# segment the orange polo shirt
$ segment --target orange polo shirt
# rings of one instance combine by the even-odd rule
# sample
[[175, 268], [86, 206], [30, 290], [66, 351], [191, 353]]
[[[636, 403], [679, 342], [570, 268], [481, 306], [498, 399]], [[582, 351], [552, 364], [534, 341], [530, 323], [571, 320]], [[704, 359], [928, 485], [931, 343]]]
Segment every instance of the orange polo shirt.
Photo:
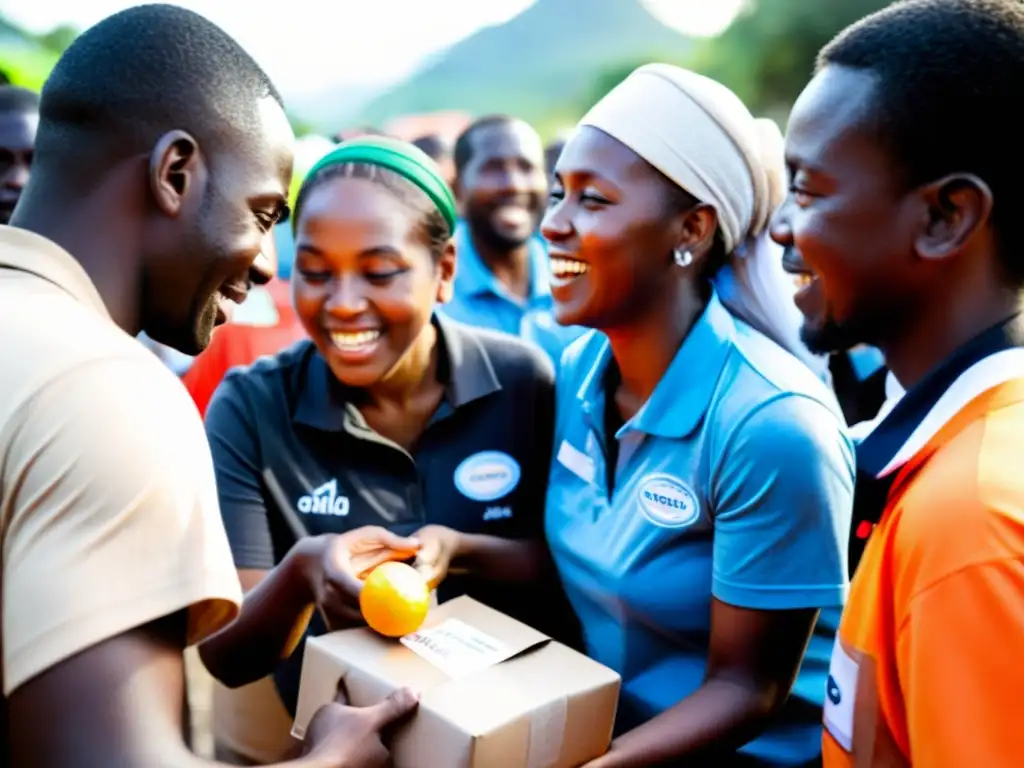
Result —
[[1024, 765], [1024, 739], [1020, 703], [1024, 680], [1024, 348], [988, 360], [988, 376], [961, 376], [924, 417], [904, 428], [922, 444], [915, 451], [911, 435], [894, 470], [886, 504], [868, 543], [851, 586], [832, 660], [825, 710], [824, 761], [826, 768], [912, 766], [928, 768], [1018, 768]]

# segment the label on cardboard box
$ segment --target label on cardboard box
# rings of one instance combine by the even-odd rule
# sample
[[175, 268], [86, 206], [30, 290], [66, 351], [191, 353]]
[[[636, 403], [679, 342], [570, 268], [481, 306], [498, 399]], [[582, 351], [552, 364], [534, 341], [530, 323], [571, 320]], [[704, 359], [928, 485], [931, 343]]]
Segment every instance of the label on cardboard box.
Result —
[[454, 679], [469, 675], [504, 661], [512, 655], [511, 650], [505, 644], [458, 619], [450, 618], [433, 627], [400, 638], [401, 643]]

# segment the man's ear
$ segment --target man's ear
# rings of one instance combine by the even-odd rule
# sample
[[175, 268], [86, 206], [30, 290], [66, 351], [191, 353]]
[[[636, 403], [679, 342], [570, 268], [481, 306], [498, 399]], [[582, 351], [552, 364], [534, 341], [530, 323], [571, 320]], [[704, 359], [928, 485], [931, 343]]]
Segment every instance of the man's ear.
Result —
[[454, 239], [449, 239], [438, 262], [438, 268], [440, 272], [440, 281], [436, 298], [439, 303], [446, 303], [452, 300], [454, 292], [454, 281], [457, 265], [457, 259]]
[[993, 206], [993, 194], [985, 182], [973, 174], [951, 174], [921, 188], [920, 193], [925, 205], [927, 220], [916, 240], [916, 250], [921, 258], [933, 260], [949, 258], [958, 254], [974, 236], [988, 224]]
[[150, 157], [150, 187], [159, 208], [168, 216], [175, 217], [179, 215], [187, 198], [197, 193], [201, 193], [206, 181], [206, 168], [197, 142], [189, 133], [179, 130], [173, 130], [161, 136], [154, 147]]

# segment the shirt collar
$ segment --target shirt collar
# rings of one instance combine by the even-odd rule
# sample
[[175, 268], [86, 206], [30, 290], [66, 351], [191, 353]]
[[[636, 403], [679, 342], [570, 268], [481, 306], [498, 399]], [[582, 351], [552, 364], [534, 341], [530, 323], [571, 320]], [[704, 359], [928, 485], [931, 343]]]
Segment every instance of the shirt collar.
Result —
[[[467, 224], [463, 220], [458, 224], [455, 237], [457, 260], [455, 287], [457, 295], [481, 295], [491, 293], [519, 304], [519, 300], [511, 296], [495, 275], [490, 271], [479, 255], [472, 242]], [[530, 301], [537, 301], [550, 297], [550, 266], [546, 249], [538, 237], [534, 235], [529, 242], [530, 276]]]
[[79, 262], [69, 253], [52, 241], [33, 232], [15, 227], [0, 225], [0, 267], [31, 274], [52, 284], [65, 291], [78, 301], [91, 307], [104, 316], [110, 318], [109, 313], [93, 282]]
[[891, 475], [917, 455], [942, 428], [979, 395], [1012, 379], [1024, 377], [1024, 316], [1018, 315], [1009, 320], [994, 326], [963, 346], [912, 389], [890, 402], [891, 406], [864, 430], [857, 451], [858, 467], [863, 474], [879, 478]]
[[[438, 332], [439, 356], [438, 377], [445, 385], [445, 399], [441, 409], [456, 410], [472, 402], [502, 389], [489, 354], [477, 336], [469, 328], [435, 313], [432, 320]], [[350, 394], [347, 388], [334, 377], [325, 360], [318, 352], [314, 352], [308, 362], [293, 420], [297, 423], [323, 431], [340, 431], [346, 427], [346, 414], [355, 407], [349, 404]], [[356, 418], [358, 424], [363, 420], [355, 413]]]
[[[632, 429], [655, 436], [677, 439], [687, 436], [699, 425], [710, 404], [727, 357], [735, 343], [735, 323], [713, 292], [706, 308], [684, 340], [669, 367], [647, 402], [622, 428], [617, 437]], [[603, 395], [605, 375], [612, 358], [609, 341], [605, 337], [598, 358], [586, 377], [577, 395], [586, 413], [600, 414], [599, 406]]]

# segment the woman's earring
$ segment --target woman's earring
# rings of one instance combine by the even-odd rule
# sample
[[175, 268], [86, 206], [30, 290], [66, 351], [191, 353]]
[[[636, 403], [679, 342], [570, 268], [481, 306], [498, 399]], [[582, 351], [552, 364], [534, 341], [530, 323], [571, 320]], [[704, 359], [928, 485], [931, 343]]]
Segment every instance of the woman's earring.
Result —
[[674, 252], [674, 259], [676, 264], [680, 267], [684, 268], [689, 267], [692, 263], [693, 259], [691, 251], [688, 249], [683, 250], [677, 249]]

